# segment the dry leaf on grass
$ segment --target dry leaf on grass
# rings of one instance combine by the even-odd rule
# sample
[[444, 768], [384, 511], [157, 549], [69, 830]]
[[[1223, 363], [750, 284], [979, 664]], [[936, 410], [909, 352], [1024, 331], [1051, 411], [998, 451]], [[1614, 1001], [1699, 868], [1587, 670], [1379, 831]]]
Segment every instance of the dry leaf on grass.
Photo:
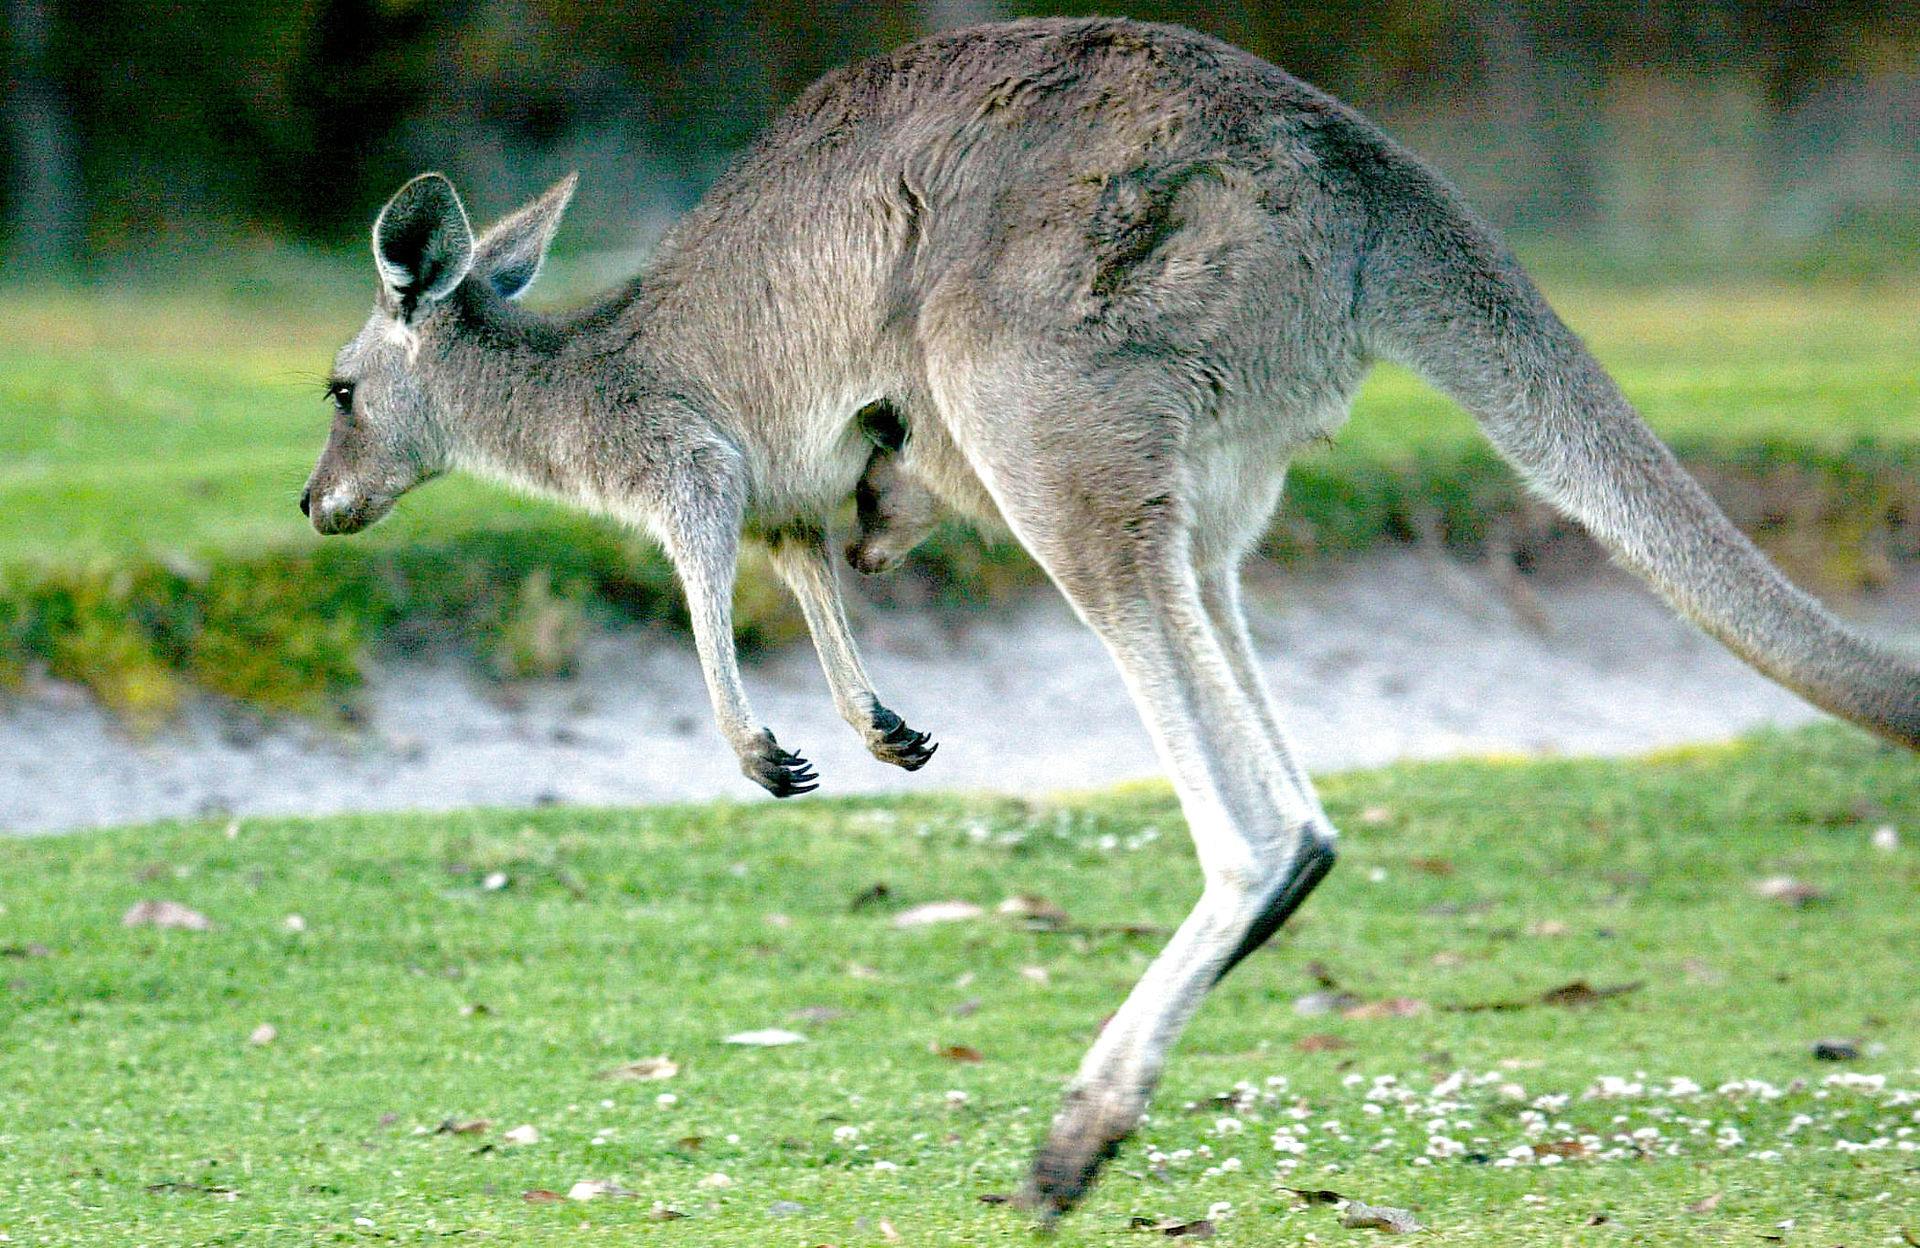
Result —
[[1576, 1139], [1565, 1139], [1556, 1141], [1532, 1144], [1535, 1155], [1552, 1155], [1572, 1160], [1587, 1157], [1591, 1151], [1589, 1146]]
[[933, 1053], [948, 1060], [961, 1063], [979, 1063], [984, 1061], [984, 1054], [976, 1048], [961, 1044], [945, 1045], [936, 1044], [929, 1047]]
[[1609, 999], [1637, 992], [1645, 986], [1643, 980], [1597, 988], [1584, 980], [1574, 980], [1547, 990], [1534, 999], [1509, 999], [1444, 1005], [1444, 1011], [1462, 1013], [1521, 1010], [1541, 1006], [1564, 1008], [1582, 1008]]
[[227, 1186], [211, 1185], [179, 1181], [164, 1181], [146, 1185], [144, 1190], [150, 1193], [181, 1193], [207, 1195], [226, 1201], [236, 1201], [240, 1195], [239, 1190]]
[[1362, 1021], [1407, 1018], [1422, 1015], [1430, 1008], [1425, 1001], [1407, 997], [1395, 997], [1378, 1001], [1361, 1003], [1344, 1008], [1340, 1012], [1345, 1019]]
[[1694, 1214], [1705, 1214], [1713, 1212], [1720, 1204], [1724, 1194], [1716, 1192], [1691, 1203], [1686, 1206], [1687, 1212]]
[[1342, 1212], [1341, 1225], [1349, 1229], [1374, 1229], [1394, 1234], [1410, 1234], [1424, 1229], [1410, 1211], [1393, 1207], [1373, 1206], [1357, 1200], [1349, 1200]]
[[646, 1216], [651, 1220], [658, 1221], [666, 1221], [683, 1219], [689, 1216], [683, 1212], [668, 1206], [657, 1200]]
[[1352, 993], [1333, 990], [1323, 990], [1302, 995], [1293, 1001], [1293, 1008], [1296, 1014], [1306, 1018], [1347, 1010], [1363, 1004], [1362, 999]]
[[798, 1008], [790, 1012], [787, 1017], [792, 1020], [818, 1024], [830, 1023], [846, 1016], [847, 1011], [836, 1007], [825, 1005], [812, 1005]]
[[1350, 1047], [1350, 1042], [1340, 1036], [1328, 1033], [1313, 1033], [1302, 1037], [1295, 1042], [1295, 1047], [1304, 1053], [1318, 1053], [1339, 1051]]
[[680, 1066], [668, 1056], [663, 1055], [635, 1060], [597, 1073], [594, 1078], [605, 1080], [645, 1081], [662, 1080], [674, 1077], [679, 1073]]
[[491, 1125], [491, 1121], [486, 1119], [460, 1120], [453, 1118], [446, 1118], [435, 1129], [434, 1134], [476, 1135], [485, 1133]]
[[942, 923], [978, 919], [984, 914], [984, 909], [975, 903], [959, 900], [949, 900], [927, 903], [910, 908], [895, 915], [891, 921], [893, 928], [904, 930]]
[[1833, 1062], [1857, 1060], [1861, 1055], [1861, 1048], [1857, 1041], [1844, 1038], [1827, 1038], [1817, 1041], [1812, 1048], [1812, 1055], [1817, 1060]]
[[638, 1193], [625, 1188], [612, 1180], [587, 1179], [578, 1181], [570, 1187], [565, 1198], [572, 1201], [587, 1201], [604, 1197], [621, 1198], [635, 1198]]
[[722, 1044], [753, 1047], [776, 1047], [804, 1043], [807, 1037], [795, 1032], [778, 1028], [765, 1028], [734, 1033], [723, 1038]]
[[1784, 874], [1767, 877], [1755, 882], [1752, 887], [1756, 894], [1767, 899], [1780, 901], [1798, 907], [1825, 900], [1827, 896], [1824, 890], [1800, 880], [1793, 876]]
[[902, 1236], [889, 1219], [882, 1217], [877, 1224], [883, 1241], [896, 1242], [902, 1239]]
[[1030, 894], [1021, 894], [1004, 899], [996, 908], [996, 913], [1003, 917], [1021, 920], [1031, 926], [1053, 928], [1063, 927], [1070, 922], [1070, 916], [1063, 908], [1046, 898]]
[[172, 900], [143, 900], [131, 907], [122, 917], [122, 925], [128, 927], [144, 926], [205, 932], [213, 929], [214, 923], [203, 914]]
[[892, 890], [886, 882], [880, 881], [870, 886], [855, 896], [849, 903], [849, 910], [855, 912], [888, 901], [892, 895]]
[[1544, 992], [1539, 999], [1543, 1005], [1567, 1008], [1584, 1007], [1610, 998], [1633, 993], [1645, 986], [1642, 980], [1596, 989], [1585, 980], [1575, 980]]
[[1213, 1222], [1205, 1218], [1189, 1220], [1167, 1218], [1157, 1219], [1135, 1216], [1129, 1222], [1130, 1229], [1155, 1232], [1171, 1237], [1209, 1238], [1215, 1234], [1217, 1229]]
[[1299, 1198], [1308, 1205], [1325, 1204], [1340, 1204], [1348, 1199], [1341, 1194], [1329, 1189], [1297, 1189], [1286, 1186], [1284, 1189]]
[[981, 1203], [991, 1205], [1004, 1205], [1013, 1203], [1013, 1197], [1003, 1193], [981, 1193], [975, 1199]]
[[522, 1199], [531, 1203], [561, 1203], [565, 1198], [560, 1193], [547, 1189], [530, 1189], [522, 1193]]

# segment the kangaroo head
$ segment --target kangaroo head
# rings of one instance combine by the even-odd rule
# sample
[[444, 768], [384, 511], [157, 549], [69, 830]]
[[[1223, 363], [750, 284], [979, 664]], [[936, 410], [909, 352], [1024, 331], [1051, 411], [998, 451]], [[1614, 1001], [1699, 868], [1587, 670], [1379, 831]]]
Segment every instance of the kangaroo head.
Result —
[[404, 492], [444, 471], [457, 447], [459, 403], [447, 358], [461, 348], [485, 349], [469, 331], [473, 308], [523, 294], [537, 275], [577, 180], [571, 175], [476, 239], [456, 189], [443, 175], [428, 172], [405, 184], [384, 207], [373, 226], [372, 247], [380, 286], [368, 322], [337, 355], [327, 386], [334, 417], [328, 440], [302, 494], [299, 505], [320, 534], [355, 533], [384, 517]]

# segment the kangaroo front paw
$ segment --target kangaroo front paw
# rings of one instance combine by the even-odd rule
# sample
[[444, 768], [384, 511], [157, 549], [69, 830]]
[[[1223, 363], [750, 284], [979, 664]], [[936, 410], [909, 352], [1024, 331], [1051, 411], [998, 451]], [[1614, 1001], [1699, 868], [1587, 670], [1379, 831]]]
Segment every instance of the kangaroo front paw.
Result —
[[818, 787], [818, 778], [808, 761], [796, 753], [780, 748], [770, 732], [763, 731], [748, 752], [741, 754], [742, 772], [775, 796], [784, 798], [812, 791]]
[[1017, 1199], [1048, 1224], [1073, 1208], [1086, 1193], [1102, 1166], [1113, 1157], [1138, 1120], [1138, 1112], [1115, 1113], [1084, 1092], [1070, 1093], [1063, 1111], [1033, 1163], [1028, 1178]]
[[929, 733], [913, 731], [897, 714], [884, 707], [876, 705], [873, 714], [872, 730], [869, 736], [869, 748], [876, 758], [909, 771], [917, 770], [926, 764], [937, 750], [938, 744], [931, 742]]
[[884, 543], [868, 538], [862, 538], [846, 545], [844, 555], [849, 565], [863, 575], [873, 576], [892, 571], [904, 558], [906, 552], [890, 549]]

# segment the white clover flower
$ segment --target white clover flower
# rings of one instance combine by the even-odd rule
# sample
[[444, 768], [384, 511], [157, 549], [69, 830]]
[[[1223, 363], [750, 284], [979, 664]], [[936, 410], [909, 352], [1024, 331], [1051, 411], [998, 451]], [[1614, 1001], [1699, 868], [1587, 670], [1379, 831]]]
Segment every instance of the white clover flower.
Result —
[[834, 1128], [833, 1139], [839, 1143], [848, 1143], [858, 1138], [861, 1129], [852, 1125], [845, 1125]]
[[1841, 1072], [1826, 1077], [1822, 1082], [1823, 1086], [1849, 1088], [1869, 1092], [1879, 1092], [1885, 1089], [1886, 1079], [1885, 1074], [1865, 1074], [1853, 1072]]
[[1222, 1136], [1227, 1135], [1238, 1134], [1244, 1130], [1244, 1124], [1240, 1119], [1232, 1117], [1220, 1117], [1215, 1124], [1215, 1133]]
[[897, 1163], [886, 1160], [877, 1160], [873, 1162], [872, 1169], [878, 1172], [892, 1172], [900, 1169]]
[[959, 1089], [952, 1089], [945, 1093], [945, 1102], [950, 1107], [958, 1107], [966, 1104], [970, 1099], [969, 1093]]

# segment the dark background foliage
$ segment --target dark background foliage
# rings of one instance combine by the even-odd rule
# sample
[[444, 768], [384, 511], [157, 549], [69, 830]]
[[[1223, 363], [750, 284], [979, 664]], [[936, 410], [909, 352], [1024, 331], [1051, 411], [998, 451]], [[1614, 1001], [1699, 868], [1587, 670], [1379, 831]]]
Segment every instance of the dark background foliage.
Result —
[[356, 239], [380, 199], [423, 166], [451, 171], [484, 210], [501, 207], [569, 167], [585, 171], [581, 236], [601, 246], [633, 245], [691, 200], [731, 153], [817, 73], [936, 28], [1015, 14], [1104, 10], [1185, 23], [1234, 41], [1350, 100], [1435, 158], [1503, 225], [1608, 246], [1641, 246], [1654, 239], [1727, 249], [1911, 227], [1920, 208], [1920, 17], [1910, 0], [1323, 0], [1310, 3], [1023, 4], [957, 0], [885, 5], [777, 0], [619, 5], [567, 0], [4, 0], [5, 218], [9, 269], [98, 265], [261, 238], [332, 245]]

